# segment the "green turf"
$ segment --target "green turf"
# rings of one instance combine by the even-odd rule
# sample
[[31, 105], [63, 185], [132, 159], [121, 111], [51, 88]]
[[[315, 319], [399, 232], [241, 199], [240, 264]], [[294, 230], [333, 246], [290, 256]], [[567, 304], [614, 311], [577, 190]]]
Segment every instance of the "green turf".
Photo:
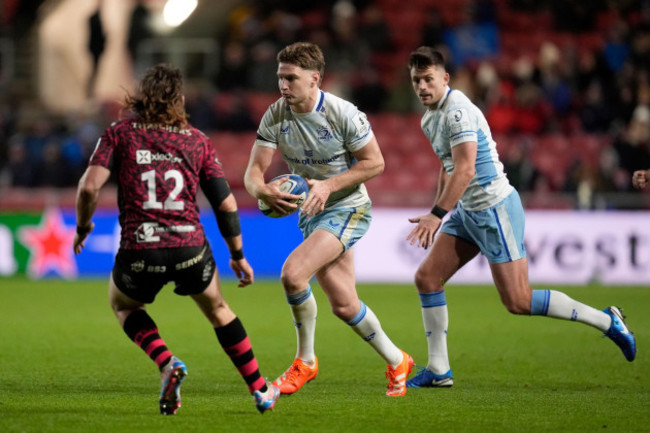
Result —
[[[628, 363], [615, 345], [592, 328], [579, 324], [536, 317], [514, 317], [505, 311], [492, 287], [449, 287], [446, 293], [450, 311], [449, 348], [455, 379], [454, 388], [443, 390], [410, 390], [405, 398], [385, 398], [385, 365], [372, 349], [332, 315], [320, 289], [313, 287], [320, 305], [316, 345], [320, 366], [319, 377], [295, 395], [281, 398], [274, 411], [260, 416], [239, 375], [218, 345], [214, 332], [190, 299], [177, 297], [167, 287], [150, 310], [170, 348], [188, 365], [189, 375], [183, 387], [183, 406], [176, 416], [164, 417], [158, 414], [157, 400], [159, 376], [152, 362], [122, 333], [108, 306], [104, 281], [33, 281], [15, 278], [0, 280], [0, 432], [327, 432], [504, 432], [629, 432], [650, 431], [650, 363], [645, 348], [650, 346], [650, 288], [565, 287], [560, 289], [577, 299], [600, 308], [613, 304], [623, 306], [640, 348], [637, 361]], [[295, 335], [284, 297], [278, 283], [259, 283], [241, 290], [230, 282], [224, 283], [225, 296], [246, 327], [264, 375], [273, 378], [289, 366], [295, 352]], [[426, 345], [423, 334], [418, 297], [412, 287], [395, 285], [360, 285], [360, 296], [376, 313], [390, 337], [421, 364], [426, 362]]]

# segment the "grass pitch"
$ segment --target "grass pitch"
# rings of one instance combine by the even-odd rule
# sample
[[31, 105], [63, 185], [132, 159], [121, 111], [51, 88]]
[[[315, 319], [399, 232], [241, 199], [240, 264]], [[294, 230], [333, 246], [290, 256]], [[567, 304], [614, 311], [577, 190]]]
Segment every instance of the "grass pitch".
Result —
[[[320, 362], [320, 375], [295, 395], [282, 397], [273, 411], [260, 415], [237, 372], [219, 346], [211, 327], [190, 299], [178, 297], [167, 287], [149, 309], [170, 349], [186, 363], [190, 372], [182, 388], [183, 406], [176, 416], [165, 417], [158, 414], [159, 375], [153, 363], [122, 333], [107, 303], [106, 281], [34, 281], [16, 278], [0, 280], [0, 433], [13, 432], [327, 432], [437, 431], [444, 432], [633, 432], [650, 431], [650, 362], [645, 348], [650, 346], [650, 288], [559, 287], [572, 297], [599, 308], [614, 305], [623, 306], [640, 350], [634, 363], [627, 363], [618, 348], [596, 330], [581, 324], [537, 317], [514, 317], [504, 310], [493, 287], [449, 286], [446, 293], [450, 312], [449, 351], [456, 384], [450, 389], [415, 389], [402, 398], [385, 398], [384, 362], [346, 326], [332, 315], [320, 288], [313, 286], [320, 307], [315, 348]], [[288, 307], [278, 282], [261, 282], [241, 290], [228, 280], [223, 285], [225, 296], [246, 327], [263, 374], [272, 379], [289, 367], [295, 353], [295, 335]], [[388, 335], [420, 364], [426, 364], [426, 348], [418, 299], [413, 287], [397, 285], [359, 285], [360, 297], [375, 311]]]

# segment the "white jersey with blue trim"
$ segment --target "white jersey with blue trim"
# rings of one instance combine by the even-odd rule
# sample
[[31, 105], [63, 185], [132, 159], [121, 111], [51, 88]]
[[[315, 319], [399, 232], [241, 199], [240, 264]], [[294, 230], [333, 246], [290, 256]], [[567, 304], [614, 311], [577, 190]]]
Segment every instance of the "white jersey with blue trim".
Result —
[[458, 90], [453, 90], [447, 87], [445, 95], [434, 109], [428, 109], [421, 120], [421, 126], [424, 133], [429, 140], [435, 153], [439, 157], [446, 172], [450, 174], [456, 169], [452, 157], [452, 147], [469, 141], [478, 143], [475, 167], [476, 172], [460, 200], [460, 204], [467, 210], [473, 211], [482, 210], [493, 206], [508, 196], [514, 189], [507, 179], [498, 155], [495, 142], [492, 138], [488, 123], [480, 109], [470, 101], [465, 94]]
[[[288, 165], [291, 172], [309, 179], [323, 180], [348, 171], [356, 162], [352, 153], [361, 149], [373, 138], [373, 132], [365, 114], [357, 109], [353, 104], [327, 92], [319, 90], [319, 99], [312, 111], [307, 113], [294, 113], [283, 98], [270, 105], [263, 117], [257, 132], [256, 145], [278, 149]], [[355, 207], [370, 201], [364, 183], [333, 192], [326, 203], [326, 208], [341, 207]]]

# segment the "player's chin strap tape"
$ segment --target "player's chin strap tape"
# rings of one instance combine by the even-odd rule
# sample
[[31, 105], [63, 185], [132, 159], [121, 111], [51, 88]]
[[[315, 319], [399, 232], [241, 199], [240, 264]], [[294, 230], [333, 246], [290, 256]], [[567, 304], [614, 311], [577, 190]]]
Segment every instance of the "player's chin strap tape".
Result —
[[237, 211], [228, 212], [216, 211], [216, 216], [218, 227], [221, 234], [224, 238], [237, 236], [241, 234], [240, 219]]

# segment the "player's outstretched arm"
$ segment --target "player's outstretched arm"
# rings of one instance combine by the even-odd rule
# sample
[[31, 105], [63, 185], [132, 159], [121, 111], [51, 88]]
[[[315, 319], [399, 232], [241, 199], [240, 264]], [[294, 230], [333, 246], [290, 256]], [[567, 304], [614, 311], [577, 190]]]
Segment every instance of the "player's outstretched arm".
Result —
[[76, 224], [77, 228], [73, 243], [73, 247], [75, 254], [79, 254], [85, 246], [85, 240], [90, 233], [94, 229], [94, 224], [91, 220], [97, 205], [100, 190], [110, 177], [110, 171], [102, 166], [91, 165], [87, 169], [79, 181], [76, 196]]

